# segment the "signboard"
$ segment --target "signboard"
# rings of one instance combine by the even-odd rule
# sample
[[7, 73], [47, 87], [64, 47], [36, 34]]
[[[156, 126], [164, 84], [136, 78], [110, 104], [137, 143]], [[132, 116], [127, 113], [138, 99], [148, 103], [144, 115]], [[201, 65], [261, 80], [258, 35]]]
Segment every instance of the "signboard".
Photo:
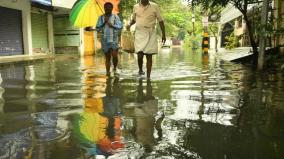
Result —
[[52, 0], [31, 0], [31, 5], [34, 7], [40, 8], [46, 10], [53, 10], [52, 4]]
[[204, 27], [208, 27], [208, 16], [204, 16], [202, 19], [202, 23]]

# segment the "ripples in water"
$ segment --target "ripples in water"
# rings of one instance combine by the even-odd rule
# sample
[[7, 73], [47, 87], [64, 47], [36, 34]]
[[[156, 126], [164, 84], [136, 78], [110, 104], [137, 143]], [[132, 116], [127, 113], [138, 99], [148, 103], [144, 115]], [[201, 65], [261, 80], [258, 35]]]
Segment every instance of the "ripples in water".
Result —
[[[280, 76], [270, 74], [268, 80], [257, 79], [255, 74], [241, 65], [222, 62], [213, 56], [203, 57], [197, 53], [192, 53], [185, 50], [174, 48], [172, 52], [161, 53], [154, 58], [151, 82], [137, 76], [136, 55], [124, 54], [120, 56], [121, 61], [119, 65], [120, 75], [116, 76], [106, 77], [103, 56], [96, 55], [80, 59], [72, 58], [60, 58], [54, 61], [31, 63], [27, 65], [13, 65], [2, 69], [1, 74], [0, 129], [0, 158], [21, 158], [30, 154], [35, 158], [43, 158], [49, 155], [64, 158], [82, 158], [93, 155], [99, 158], [163, 158], [176, 159], [191, 158], [195, 159], [204, 158], [216, 159], [223, 158], [254, 158], [256, 156], [265, 156], [262, 158], [273, 158], [273, 154], [284, 156], [280, 151], [283, 147], [283, 114], [282, 104], [283, 88]], [[78, 121], [73, 119], [79, 117]], [[75, 135], [79, 132], [79, 137]]]

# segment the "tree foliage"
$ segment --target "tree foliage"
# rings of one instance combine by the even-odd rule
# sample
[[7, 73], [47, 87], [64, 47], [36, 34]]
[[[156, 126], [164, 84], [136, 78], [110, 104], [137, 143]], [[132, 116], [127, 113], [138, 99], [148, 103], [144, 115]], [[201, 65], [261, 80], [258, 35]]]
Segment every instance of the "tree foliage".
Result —
[[257, 52], [258, 54], [257, 44], [258, 46], [257, 41], [255, 38], [251, 19], [249, 19], [248, 14], [249, 5], [257, 3], [259, 3], [259, 0], [187, 0], [189, 1], [194, 5], [201, 5], [205, 8], [212, 8], [216, 7], [225, 6], [229, 4], [231, 4], [235, 7], [241, 12], [246, 23], [251, 45], [256, 56]]
[[[168, 38], [169, 37], [181, 37], [180, 34], [187, 26], [190, 20], [190, 13], [187, 6], [183, 5], [180, 0], [151, 0], [154, 2], [158, 4], [161, 10], [165, 23], [166, 30]], [[121, 14], [124, 20], [124, 24], [126, 24], [130, 19], [133, 11], [133, 7], [136, 3], [136, 0], [122, 0], [120, 3]], [[160, 33], [160, 31], [158, 28], [158, 33]]]
[[131, 17], [131, 16], [133, 9], [134, 4], [136, 4], [136, 0], [122, 0], [120, 3], [120, 9], [121, 13], [120, 13], [122, 18], [123, 18], [124, 21], [126, 21], [130, 19]]
[[234, 48], [239, 47], [239, 37], [238, 37], [232, 32], [230, 35], [225, 37], [226, 41], [225, 44], [225, 48], [230, 50]]

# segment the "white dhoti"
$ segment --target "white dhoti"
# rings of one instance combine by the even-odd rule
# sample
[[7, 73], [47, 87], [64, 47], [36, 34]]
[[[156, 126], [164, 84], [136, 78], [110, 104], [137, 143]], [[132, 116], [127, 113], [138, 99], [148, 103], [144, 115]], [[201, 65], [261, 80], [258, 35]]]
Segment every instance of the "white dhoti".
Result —
[[141, 52], [142, 52], [145, 54], [154, 54], [158, 53], [158, 43], [157, 39], [156, 30], [155, 28], [149, 28], [137, 27], [135, 31], [135, 51], [136, 53]]

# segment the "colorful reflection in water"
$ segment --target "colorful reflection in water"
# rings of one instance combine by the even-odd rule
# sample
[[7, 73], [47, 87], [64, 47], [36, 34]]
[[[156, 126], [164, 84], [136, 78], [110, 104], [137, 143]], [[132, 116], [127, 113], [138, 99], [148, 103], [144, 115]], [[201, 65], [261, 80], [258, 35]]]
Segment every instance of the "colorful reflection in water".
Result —
[[263, 76], [243, 65], [220, 61], [217, 54], [204, 55], [175, 47], [160, 52], [154, 59], [152, 80], [137, 77], [136, 55], [124, 53], [120, 55], [120, 74], [109, 78], [105, 76], [104, 57], [100, 54], [93, 56], [79, 57], [75, 55], [58, 55], [55, 60], [34, 61], [23, 63], [14, 63], [1, 65], [0, 110], [0, 158], [7, 159], [22, 158], [45, 159], [66, 159], [105, 158], [114, 159], [137, 158], [168, 158], [185, 159], [189, 158], [200, 159], [240, 158], [244, 159], [259, 158], [267, 159], [284, 157], [283, 151], [284, 143], [283, 75], [279, 72], [268, 72]]
[[[81, 114], [74, 115], [73, 130], [74, 135], [80, 145], [84, 156], [88, 158], [94, 156], [102, 155], [106, 157], [113, 155], [117, 149], [121, 149], [125, 147], [121, 140], [121, 115], [119, 99], [116, 94], [119, 80], [117, 77], [113, 79], [112, 78], [100, 77], [95, 79], [93, 74], [87, 71], [86, 70], [83, 74], [82, 84], [84, 83], [82, 96], [84, 96], [84, 108]], [[84, 63], [86, 68], [89, 68], [93, 66], [93, 56], [84, 57]]]

